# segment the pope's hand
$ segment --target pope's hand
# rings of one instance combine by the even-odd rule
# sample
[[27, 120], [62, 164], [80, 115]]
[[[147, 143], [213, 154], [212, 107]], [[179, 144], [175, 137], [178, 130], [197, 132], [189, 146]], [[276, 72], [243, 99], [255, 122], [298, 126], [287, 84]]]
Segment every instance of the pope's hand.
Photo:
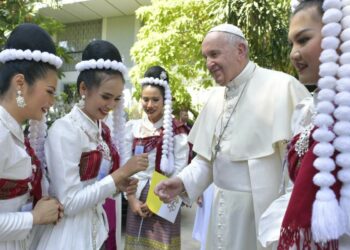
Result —
[[181, 179], [177, 177], [174, 177], [169, 179], [162, 181], [155, 187], [154, 192], [163, 202], [168, 203], [173, 200], [176, 196], [182, 193], [185, 189], [183, 183]]

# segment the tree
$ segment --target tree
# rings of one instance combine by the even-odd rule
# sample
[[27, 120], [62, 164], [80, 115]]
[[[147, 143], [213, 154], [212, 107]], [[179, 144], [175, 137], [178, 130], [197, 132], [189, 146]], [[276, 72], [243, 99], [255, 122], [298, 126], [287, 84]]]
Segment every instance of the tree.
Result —
[[[36, 10], [36, 6], [42, 1], [28, 0], [2, 0], [0, 3], [0, 48], [3, 47], [10, 32], [18, 25], [25, 22], [32, 23], [36, 23], [44, 29], [51, 35], [53, 35], [65, 29], [63, 24], [51, 18], [39, 15]], [[60, 47], [56, 47], [58, 55], [63, 58], [63, 60], [67, 62], [70, 60], [70, 56], [66, 52], [64, 48]], [[55, 5], [59, 3], [55, 0], [50, 4]]]
[[290, 68], [289, 64], [287, 39], [289, 4], [290, 0], [278, 0], [274, 1], [264, 0], [259, 1], [245, 0], [152, 0], [152, 5], [139, 8], [136, 13], [137, 17], [143, 24], [138, 34], [138, 40], [134, 45], [131, 51], [131, 55], [136, 63], [130, 73], [133, 82], [137, 88], [136, 97], [140, 98], [140, 88], [137, 82], [148, 67], [158, 64], [165, 67], [169, 71], [171, 87], [175, 102], [175, 110], [182, 108], [188, 108], [192, 113], [196, 113], [191, 104], [191, 98], [186, 89], [188, 86], [192, 86], [199, 82], [203, 88], [214, 85], [206, 70], [205, 63], [201, 55], [201, 43], [208, 30], [215, 25], [226, 22], [232, 23], [242, 28], [250, 44], [250, 54], [252, 59], [262, 66], [281, 70], [289, 72]]
[[[204, 79], [202, 83], [205, 87], [213, 85], [205, 69], [204, 61], [202, 59], [200, 46], [205, 33], [215, 24], [222, 22], [225, 18], [225, 13], [219, 11], [225, 8], [224, 1], [214, 0], [204, 0], [200, 1], [192, 0], [153, 0], [151, 6], [144, 6], [137, 10], [136, 15], [145, 24], [141, 28], [138, 34], [138, 40], [132, 48], [131, 53], [136, 65], [130, 72], [132, 82], [137, 83], [137, 80], [141, 78], [143, 73], [151, 66], [158, 64], [166, 68], [170, 76], [170, 82], [173, 95], [175, 102], [175, 109], [182, 107], [191, 108], [191, 98], [186, 89], [186, 85], [191, 85], [193, 81], [198, 81], [198, 79]], [[136, 84], [137, 92], [135, 97], [140, 97], [140, 89], [138, 84]]]
[[264, 0], [257, 1], [251, 0], [229, 0], [228, 5], [229, 11], [228, 22], [239, 26], [243, 31], [249, 41], [250, 53], [250, 58], [261, 66], [286, 72], [293, 73], [289, 59], [288, 32], [288, 27], [290, 8], [290, 0], [274, 0], [276, 1]]

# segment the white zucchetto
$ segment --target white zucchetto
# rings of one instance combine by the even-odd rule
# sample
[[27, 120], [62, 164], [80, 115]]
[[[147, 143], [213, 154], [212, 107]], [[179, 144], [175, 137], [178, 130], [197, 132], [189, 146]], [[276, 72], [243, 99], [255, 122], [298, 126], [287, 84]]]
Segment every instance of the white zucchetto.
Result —
[[233, 34], [242, 38], [245, 39], [245, 37], [241, 29], [234, 25], [225, 23], [226, 24], [221, 24], [210, 29], [208, 33], [213, 32], [223, 32]]

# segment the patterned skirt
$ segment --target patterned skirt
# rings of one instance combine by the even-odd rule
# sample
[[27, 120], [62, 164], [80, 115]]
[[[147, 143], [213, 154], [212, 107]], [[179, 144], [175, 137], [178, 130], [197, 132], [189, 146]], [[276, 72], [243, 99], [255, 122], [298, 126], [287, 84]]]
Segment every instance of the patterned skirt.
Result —
[[[136, 250], [140, 249], [145, 250], [179, 250], [181, 247], [180, 237], [181, 215], [180, 211], [174, 223], [172, 223], [154, 214], [150, 217], [143, 219], [141, 230], [138, 238], [142, 218], [140, 216], [133, 213], [130, 208], [128, 208], [127, 217], [126, 227], [125, 250]], [[144, 202], [146, 201], [147, 195], [149, 188], [149, 182], [145, 187], [141, 193], [140, 200]]]

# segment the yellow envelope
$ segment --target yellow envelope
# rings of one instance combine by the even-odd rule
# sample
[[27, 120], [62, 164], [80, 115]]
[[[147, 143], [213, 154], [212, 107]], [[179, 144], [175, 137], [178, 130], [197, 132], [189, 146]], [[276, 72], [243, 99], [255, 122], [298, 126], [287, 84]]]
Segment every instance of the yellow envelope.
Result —
[[146, 203], [148, 207], [152, 212], [165, 219], [173, 223], [174, 223], [175, 220], [180, 208], [182, 203], [182, 199], [180, 197], [176, 197], [174, 200], [167, 204], [161, 201], [158, 196], [157, 197], [154, 193], [155, 186], [163, 180], [165, 180], [169, 178], [155, 171], [154, 172], [150, 183], [150, 187], [147, 196]]

